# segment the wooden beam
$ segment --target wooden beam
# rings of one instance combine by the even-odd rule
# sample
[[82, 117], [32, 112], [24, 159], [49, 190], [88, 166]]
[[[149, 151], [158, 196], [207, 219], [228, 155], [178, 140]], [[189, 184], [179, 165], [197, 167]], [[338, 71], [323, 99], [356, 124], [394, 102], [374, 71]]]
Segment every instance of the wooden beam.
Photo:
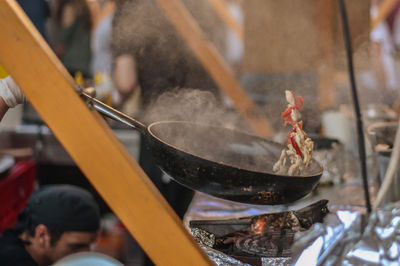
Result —
[[381, 22], [386, 19], [395, 6], [397, 4], [398, 0], [384, 0], [379, 6], [377, 15], [372, 18], [371, 19], [371, 23], [370, 27], [371, 31], [374, 30], [377, 25]]
[[318, 29], [319, 57], [325, 59], [317, 64], [318, 80], [318, 105], [320, 110], [325, 110], [332, 107], [335, 107], [336, 103], [336, 92], [334, 75], [335, 73], [335, 20], [336, 16], [335, 11], [335, 0], [321, 0], [317, 1], [318, 15]]
[[160, 265], [210, 265], [211, 262], [184, 227], [181, 221], [140, 167], [118, 140], [111, 130], [100, 116], [95, 111], [91, 112], [74, 90], [74, 83], [73, 79], [34, 27], [18, 4], [13, 0], [1, 0], [0, 5], [0, 42], [2, 46], [0, 50], [0, 61], [12, 76], [35, 108], [92, 184], [139, 243], [155, 264]]
[[242, 26], [240, 26], [232, 16], [232, 15], [229, 10], [227, 3], [223, 0], [209, 0], [210, 3], [223, 22], [236, 34], [239, 40], [243, 41], [244, 37], [244, 32]]
[[159, 4], [166, 16], [183, 38], [207, 71], [212, 77], [221, 90], [223, 90], [227, 96], [231, 98], [236, 108], [247, 120], [254, 132], [261, 136], [272, 136], [274, 132], [267, 119], [260, 112], [257, 107], [246, 94], [234, 77], [233, 73], [214, 47], [204, 36], [199, 26], [184, 6], [179, 0], [157, 0]]

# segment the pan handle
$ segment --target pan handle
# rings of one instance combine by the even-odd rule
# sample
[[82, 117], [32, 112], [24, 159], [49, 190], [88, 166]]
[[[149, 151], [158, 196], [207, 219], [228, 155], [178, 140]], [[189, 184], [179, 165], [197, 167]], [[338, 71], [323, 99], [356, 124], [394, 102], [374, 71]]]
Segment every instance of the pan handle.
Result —
[[87, 101], [100, 113], [104, 116], [110, 118], [114, 120], [122, 123], [138, 130], [143, 134], [145, 135], [147, 131], [147, 127], [145, 125], [138, 121], [119, 111], [103, 103], [95, 98], [91, 96], [87, 93], [81, 90], [80, 95], [83, 98]]

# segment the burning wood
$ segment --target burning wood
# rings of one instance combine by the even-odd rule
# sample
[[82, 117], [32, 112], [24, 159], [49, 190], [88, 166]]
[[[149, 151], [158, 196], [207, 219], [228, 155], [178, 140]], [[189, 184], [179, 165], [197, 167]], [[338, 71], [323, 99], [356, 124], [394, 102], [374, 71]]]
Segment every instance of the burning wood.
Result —
[[297, 211], [290, 211], [278, 213], [273, 213], [227, 220], [217, 220], [191, 221], [190, 226], [193, 236], [201, 243], [215, 249], [223, 252], [234, 257], [281, 257], [290, 256], [290, 248], [293, 243], [295, 233], [309, 229], [314, 222], [321, 222], [328, 212], [327, 206], [328, 200], [322, 200]]
[[252, 227], [251, 232], [252, 230], [254, 234], [259, 235], [263, 234], [264, 232], [265, 227], [266, 219], [265, 217], [260, 217], [260, 218], [256, 220], [256, 222], [252, 224]]

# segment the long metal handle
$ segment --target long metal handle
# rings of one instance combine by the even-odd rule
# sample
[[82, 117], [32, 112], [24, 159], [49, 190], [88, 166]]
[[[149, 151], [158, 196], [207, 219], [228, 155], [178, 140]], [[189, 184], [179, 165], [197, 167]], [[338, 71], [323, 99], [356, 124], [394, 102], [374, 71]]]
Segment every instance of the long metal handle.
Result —
[[105, 104], [89, 95], [85, 92], [82, 92], [79, 94], [92, 104], [95, 109], [104, 116], [110, 118], [114, 120], [122, 123], [138, 130], [143, 134], [145, 134], [147, 130], [146, 126], [140, 122], [117, 110]]
[[371, 205], [368, 184], [367, 175], [366, 156], [364, 135], [363, 128], [363, 124], [358, 97], [355, 77], [354, 70], [352, 50], [351, 42], [351, 38], [346, 9], [346, 6], [344, 0], [338, 0], [342, 23], [344, 38], [348, 64], [348, 68], [351, 88], [352, 96], [356, 117], [356, 121], [358, 140], [358, 145], [359, 155], [363, 185], [366, 205], [368, 213], [372, 212], [371, 211]]

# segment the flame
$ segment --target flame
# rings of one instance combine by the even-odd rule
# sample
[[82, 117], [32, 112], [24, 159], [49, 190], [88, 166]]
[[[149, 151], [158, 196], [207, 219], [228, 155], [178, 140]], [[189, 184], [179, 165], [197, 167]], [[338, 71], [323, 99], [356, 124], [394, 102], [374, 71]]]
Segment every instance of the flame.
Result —
[[263, 234], [264, 232], [266, 222], [266, 218], [264, 217], [260, 217], [253, 225], [253, 230], [254, 234], [259, 235]]

